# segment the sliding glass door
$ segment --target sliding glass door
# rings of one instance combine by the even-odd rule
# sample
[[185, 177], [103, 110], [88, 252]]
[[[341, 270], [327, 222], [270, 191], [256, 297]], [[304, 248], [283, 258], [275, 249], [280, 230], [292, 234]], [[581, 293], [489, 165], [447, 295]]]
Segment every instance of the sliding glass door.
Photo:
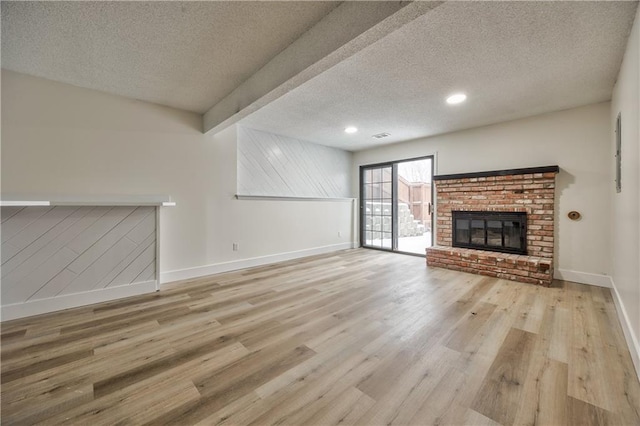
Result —
[[393, 170], [392, 166], [381, 166], [379, 167], [369, 167], [363, 170], [361, 176], [361, 187], [362, 199], [361, 209], [362, 213], [361, 222], [363, 226], [362, 245], [368, 247], [387, 249], [392, 249], [393, 233], [392, 215], [393, 203]]
[[425, 248], [432, 246], [432, 191], [433, 157], [422, 158], [361, 167], [360, 179], [361, 191], [361, 246], [366, 247], [420, 255], [425, 255]]

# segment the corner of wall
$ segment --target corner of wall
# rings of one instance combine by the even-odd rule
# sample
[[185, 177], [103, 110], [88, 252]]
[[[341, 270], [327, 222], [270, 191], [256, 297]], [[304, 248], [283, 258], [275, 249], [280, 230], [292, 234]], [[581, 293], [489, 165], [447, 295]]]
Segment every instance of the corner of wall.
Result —
[[615, 171], [616, 127], [618, 112], [622, 117], [621, 139], [622, 143], [621, 167], [622, 189], [619, 193], [615, 190], [612, 182], [610, 186], [610, 194], [612, 253], [612, 293], [618, 315], [639, 380], [640, 378], [640, 266], [638, 259], [640, 255], [640, 97], [640, 6], [636, 12], [635, 20], [629, 37], [612, 96], [611, 121], [611, 154], [610, 167]]
[[638, 378], [640, 381], [640, 343], [634, 334], [633, 330], [631, 328], [631, 320], [626, 310], [622, 299], [612, 279], [611, 281], [611, 290], [614, 302], [623, 333], [625, 337], [631, 357]]

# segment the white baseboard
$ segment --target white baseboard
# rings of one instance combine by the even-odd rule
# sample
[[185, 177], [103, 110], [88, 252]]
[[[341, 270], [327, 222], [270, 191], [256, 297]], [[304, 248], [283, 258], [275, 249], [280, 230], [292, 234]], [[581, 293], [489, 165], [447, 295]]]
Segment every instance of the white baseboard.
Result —
[[611, 279], [612, 287], [612, 293], [618, 316], [627, 344], [636, 372], [637, 377], [640, 381], [640, 345], [637, 338], [632, 331], [631, 323], [619, 293], [618, 292], [614, 282]]
[[301, 250], [239, 260], [171, 271], [160, 273], [161, 283], [165, 283], [190, 279], [210, 275], [258, 266], [279, 262], [346, 249], [356, 248], [360, 245], [355, 242], [343, 243]]
[[606, 275], [596, 274], [578, 271], [567, 270], [565, 269], [556, 269], [554, 272], [554, 278], [562, 280], [608, 288], [612, 288], [611, 277]]
[[156, 280], [142, 282], [120, 286], [110, 287], [79, 293], [71, 294], [7, 305], [1, 307], [1, 320], [4, 321], [42, 314], [66, 309], [98, 303], [126, 297], [149, 293], [156, 291]]

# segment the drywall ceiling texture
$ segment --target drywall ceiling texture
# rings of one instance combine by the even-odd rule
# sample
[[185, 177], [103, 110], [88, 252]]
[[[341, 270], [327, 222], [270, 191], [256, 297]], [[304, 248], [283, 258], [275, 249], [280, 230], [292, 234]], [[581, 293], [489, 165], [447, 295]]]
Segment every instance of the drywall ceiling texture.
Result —
[[[449, 2], [439, 6], [254, 113], [240, 123], [249, 127], [350, 150], [361, 150], [372, 146], [444, 133], [609, 100], [633, 20], [637, 2]], [[445, 104], [445, 98], [456, 90], [468, 93], [468, 102], [454, 107]], [[349, 136], [342, 131], [350, 124], [361, 130]], [[371, 135], [387, 131], [391, 137], [378, 140]]]
[[339, 2], [251, 2], [2, 2], [2, 67], [7, 69], [53, 80], [191, 111], [203, 113], [253, 74], [337, 6]]

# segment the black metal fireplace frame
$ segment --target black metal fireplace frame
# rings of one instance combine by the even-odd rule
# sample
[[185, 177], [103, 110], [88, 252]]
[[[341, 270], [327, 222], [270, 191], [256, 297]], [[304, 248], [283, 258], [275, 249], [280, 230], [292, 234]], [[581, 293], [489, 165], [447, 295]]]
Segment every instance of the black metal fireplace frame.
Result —
[[[527, 217], [526, 212], [505, 212], [483, 211], [452, 211], [452, 247], [469, 248], [490, 251], [517, 254], [527, 254]], [[484, 244], [476, 244], [471, 242], [471, 238], [469, 238], [469, 243], [462, 243], [457, 241], [457, 231], [456, 220], [484, 220]], [[520, 248], [504, 247], [504, 222], [512, 221], [520, 223]], [[502, 229], [502, 246], [489, 245], [487, 242], [487, 221], [499, 221], [503, 222]], [[469, 229], [471, 232], [471, 223]]]

